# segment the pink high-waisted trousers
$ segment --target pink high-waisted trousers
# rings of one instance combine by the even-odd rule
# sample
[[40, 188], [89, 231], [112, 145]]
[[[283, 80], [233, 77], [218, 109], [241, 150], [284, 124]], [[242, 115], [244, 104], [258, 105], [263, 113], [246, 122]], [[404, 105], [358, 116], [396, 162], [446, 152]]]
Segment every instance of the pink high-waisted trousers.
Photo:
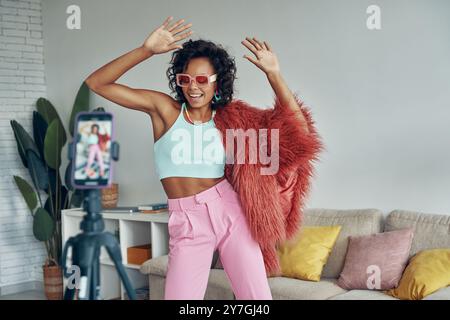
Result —
[[169, 219], [168, 223], [169, 237], [169, 247], [168, 266], [165, 283], [164, 300], [203, 300], [206, 290], [214, 252], [218, 248], [221, 262], [237, 300], [273, 300], [266, 273], [262, 254], [258, 243], [251, 235], [239, 196], [227, 179], [223, 179], [213, 186], [197, 194], [185, 197], [168, 200]]

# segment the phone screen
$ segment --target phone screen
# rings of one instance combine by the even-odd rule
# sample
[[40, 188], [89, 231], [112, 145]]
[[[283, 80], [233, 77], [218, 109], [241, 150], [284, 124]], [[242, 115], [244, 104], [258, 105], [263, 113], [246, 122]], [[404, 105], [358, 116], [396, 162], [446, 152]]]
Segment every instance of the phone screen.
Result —
[[96, 112], [86, 113], [82, 112], [77, 115], [75, 130], [76, 133], [74, 143], [74, 161], [72, 175], [73, 185], [79, 188], [101, 188], [109, 186], [111, 182], [112, 171], [111, 164], [111, 149], [113, 128], [112, 121], [112, 113]]

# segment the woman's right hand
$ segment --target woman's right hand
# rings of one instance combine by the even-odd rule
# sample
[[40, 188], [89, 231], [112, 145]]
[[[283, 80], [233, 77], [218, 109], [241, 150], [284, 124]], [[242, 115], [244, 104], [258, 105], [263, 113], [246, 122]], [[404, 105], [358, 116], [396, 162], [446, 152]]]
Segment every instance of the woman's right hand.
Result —
[[162, 25], [153, 31], [148, 38], [144, 41], [143, 47], [150, 52], [154, 54], [158, 54], [167, 52], [171, 50], [177, 49], [181, 49], [182, 45], [176, 44], [176, 42], [186, 38], [194, 32], [190, 30], [179, 35], [179, 33], [191, 27], [192, 23], [183, 26], [179, 26], [184, 22], [184, 19], [181, 19], [172, 26], [168, 28], [169, 22], [174, 18], [171, 16], [164, 21]]

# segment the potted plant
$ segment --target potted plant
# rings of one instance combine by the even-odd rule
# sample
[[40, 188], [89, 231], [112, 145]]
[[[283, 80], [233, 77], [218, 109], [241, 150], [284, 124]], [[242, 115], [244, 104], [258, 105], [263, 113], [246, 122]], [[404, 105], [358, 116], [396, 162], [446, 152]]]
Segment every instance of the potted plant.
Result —
[[[36, 103], [37, 111], [33, 111], [33, 139], [15, 119], [10, 121], [22, 163], [28, 170], [32, 184], [18, 176], [14, 176], [14, 180], [22, 195], [33, 218], [33, 234], [37, 240], [44, 242], [47, 253], [47, 258], [43, 267], [45, 294], [48, 299], [62, 299], [63, 293], [63, 284], [62, 269], [60, 264], [62, 251], [61, 218], [61, 210], [74, 207], [80, 207], [83, 199], [83, 190], [74, 189], [70, 182], [71, 162], [67, 166], [64, 177], [65, 185], [62, 184], [60, 172], [61, 160], [61, 151], [67, 141], [66, 131], [54, 106], [46, 98], [39, 98]], [[89, 97], [90, 91], [84, 81], [78, 91], [71, 113], [69, 125], [69, 134], [73, 135], [74, 121], [77, 112], [89, 110]], [[41, 190], [47, 194], [46, 200], [42, 199]]]

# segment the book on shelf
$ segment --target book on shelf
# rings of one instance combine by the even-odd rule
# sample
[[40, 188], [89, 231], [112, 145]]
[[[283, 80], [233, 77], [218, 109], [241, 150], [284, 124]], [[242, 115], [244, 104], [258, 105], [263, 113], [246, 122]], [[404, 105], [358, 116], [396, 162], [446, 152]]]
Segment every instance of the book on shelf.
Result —
[[152, 210], [167, 209], [168, 207], [168, 203], [166, 202], [164, 203], [156, 203], [146, 204], [138, 205], [138, 209], [141, 210]]
[[122, 207], [106, 208], [102, 208], [102, 212], [107, 213], [137, 213], [139, 212], [139, 208], [135, 206], [120, 206]]
[[158, 213], [165, 212], [168, 210], [165, 208], [160, 208], [162, 209], [150, 210], [139, 210], [140, 213], [147, 213], [145, 214]]

